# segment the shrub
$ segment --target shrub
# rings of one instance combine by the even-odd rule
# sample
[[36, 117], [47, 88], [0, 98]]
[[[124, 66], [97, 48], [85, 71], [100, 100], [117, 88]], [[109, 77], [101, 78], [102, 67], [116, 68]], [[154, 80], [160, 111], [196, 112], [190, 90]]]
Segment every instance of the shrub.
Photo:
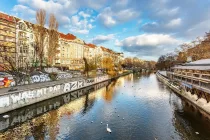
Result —
[[49, 75], [49, 76], [52, 81], [56, 81], [57, 79], [57, 75], [59, 75], [55, 72], [51, 72]]

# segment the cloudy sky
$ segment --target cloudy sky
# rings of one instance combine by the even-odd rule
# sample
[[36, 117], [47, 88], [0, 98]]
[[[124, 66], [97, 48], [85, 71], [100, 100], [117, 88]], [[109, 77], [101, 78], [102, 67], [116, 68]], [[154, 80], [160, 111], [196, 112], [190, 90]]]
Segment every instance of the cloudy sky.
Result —
[[199, 36], [203, 36], [206, 32], [210, 31], [210, 0], [0, 0], [0, 11], [19, 17], [32, 22], [36, 24], [35, 16], [36, 10], [41, 8], [46, 10], [49, 13], [54, 13], [59, 21], [59, 32], [71, 33], [86, 41], [88, 43], [94, 43], [99, 46], [104, 46], [112, 49], [116, 51], [121, 51], [125, 53], [125, 56], [136, 56], [143, 59], [156, 60], [162, 54], [173, 51], [178, 45], [184, 42], [188, 42]]

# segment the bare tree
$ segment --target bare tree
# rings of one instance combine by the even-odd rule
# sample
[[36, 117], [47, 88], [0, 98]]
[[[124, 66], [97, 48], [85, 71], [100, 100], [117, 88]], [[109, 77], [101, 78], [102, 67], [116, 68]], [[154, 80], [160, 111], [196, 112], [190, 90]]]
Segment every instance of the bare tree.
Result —
[[1, 51], [0, 53], [0, 57], [4, 63], [1, 65], [0, 66], [1, 69], [5, 72], [11, 75], [12, 75], [16, 85], [21, 84], [19, 83], [27, 81], [29, 82], [30, 71], [29, 62], [25, 61], [24, 63], [24, 67], [19, 66], [21, 65], [16, 65], [16, 61], [19, 61], [17, 60], [13, 57], [9, 56], [5, 56]]
[[58, 25], [59, 25], [54, 14], [50, 14], [49, 21], [49, 32], [48, 30], [49, 36], [49, 40], [48, 55], [48, 65], [52, 66], [53, 64], [53, 62], [55, 58], [58, 46], [59, 35], [57, 29], [58, 31]]
[[88, 74], [89, 70], [89, 66], [86, 58], [84, 56], [83, 58], [85, 65], [84, 72], [88, 78], [89, 74], [89, 72]]
[[38, 24], [34, 25], [35, 37], [35, 42], [36, 50], [35, 48], [36, 53], [38, 56], [40, 63], [40, 65], [41, 69], [42, 69], [44, 57], [44, 46], [47, 36], [47, 29], [44, 27], [46, 22], [46, 11], [43, 9], [41, 9], [36, 12], [36, 19], [37, 23]]

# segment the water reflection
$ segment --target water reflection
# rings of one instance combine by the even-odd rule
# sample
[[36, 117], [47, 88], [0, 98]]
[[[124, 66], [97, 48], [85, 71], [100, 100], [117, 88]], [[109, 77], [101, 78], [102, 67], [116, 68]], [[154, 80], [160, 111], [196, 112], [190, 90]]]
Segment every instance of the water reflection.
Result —
[[[110, 83], [106, 82], [96, 85], [90, 87], [48, 100], [38, 104], [9, 113], [11, 117], [7, 119], [0, 118], [0, 126], [1, 130], [0, 139], [34, 139], [36, 140], [49, 139], [53, 140], [58, 139], [84, 139], [88, 140], [101, 139], [139, 139], [150, 140], [156, 137], [159, 139], [190, 139], [210, 139], [210, 123], [186, 102], [181, 100], [181, 99], [163, 84], [159, 82], [154, 74], [142, 74], [138, 73], [122, 77]], [[111, 135], [106, 133], [106, 125], [108, 122], [113, 132]], [[195, 132], [199, 132], [200, 134], [196, 136]]]

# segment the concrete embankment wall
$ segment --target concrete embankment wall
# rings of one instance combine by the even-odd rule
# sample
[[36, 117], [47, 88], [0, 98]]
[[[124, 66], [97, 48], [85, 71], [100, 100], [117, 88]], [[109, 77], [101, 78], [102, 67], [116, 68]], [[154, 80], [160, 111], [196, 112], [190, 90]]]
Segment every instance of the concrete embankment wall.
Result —
[[[113, 79], [114, 78], [111, 78], [107, 75], [102, 75], [104, 76], [100, 76], [93, 78], [80, 78], [70, 79], [58, 81], [43, 83], [28, 85], [27, 85], [16, 87], [15, 88], [19, 89], [16, 91], [10, 92], [9, 93], [8, 88], [0, 90], [0, 114], [17, 109], [26, 106], [36, 103], [64, 94], [83, 88], [96, 84]], [[132, 73], [130, 72], [116, 76], [118, 77], [126, 75]]]
[[[105, 81], [94, 85], [88, 86], [88, 87], [73, 91], [66, 94], [61, 95], [54, 98], [49, 99], [42, 102], [41, 102], [18, 109], [14, 111], [7, 112], [7, 115], [11, 116], [9, 118], [5, 118], [1, 117], [5, 114], [0, 115], [0, 132], [2, 132], [8, 129], [8, 128], [12, 128], [25, 122], [27, 123], [26, 121], [50, 111], [56, 109], [65, 104], [69, 104], [70, 102], [75, 100], [84, 96], [87, 96], [81, 100], [89, 103], [89, 99], [90, 100], [88, 97], [91, 92], [92, 92], [107, 86], [109, 85], [109, 81]], [[59, 115], [62, 115], [66, 113], [67, 112], [61, 111], [59, 111]], [[84, 103], [84, 106], [83, 105], [79, 105], [80, 107], [86, 107]]]
[[168, 79], [163, 76], [158, 72], [156, 74], [159, 80], [161, 81], [169, 87], [184, 99], [189, 103], [199, 110], [201, 114], [202, 114], [210, 119], [210, 103], [206, 103], [208, 102], [206, 100], [202, 98], [198, 99], [197, 95], [193, 95], [189, 92], [183, 91], [185, 90], [180, 90], [178, 86], [176, 86], [171, 83], [170, 83], [169, 79]]
[[[103, 76], [101, 76], [93, 78], [81, 79], [82, 78], [73, 81], [71, 80], [63, 82], [62, 83], [58, 81], [59, 82], [54, 82], [53, 84], [49, 84], [43, 83], [43, 84], [39, 86], [33, 85], [35, 86], [23, 86], [20, 88], [22, 90], [19, 90], [11, 92], [5, 92], [0, 94], [0, 114], [10, 111], [39, 102], [45, 100], [67, 93], [83, 88], [99, 83], [105, 81], [110, 80], [110, 79], [107, 74]], [[24, 87], [26, 88], [24, 89], [23, 87]]]

